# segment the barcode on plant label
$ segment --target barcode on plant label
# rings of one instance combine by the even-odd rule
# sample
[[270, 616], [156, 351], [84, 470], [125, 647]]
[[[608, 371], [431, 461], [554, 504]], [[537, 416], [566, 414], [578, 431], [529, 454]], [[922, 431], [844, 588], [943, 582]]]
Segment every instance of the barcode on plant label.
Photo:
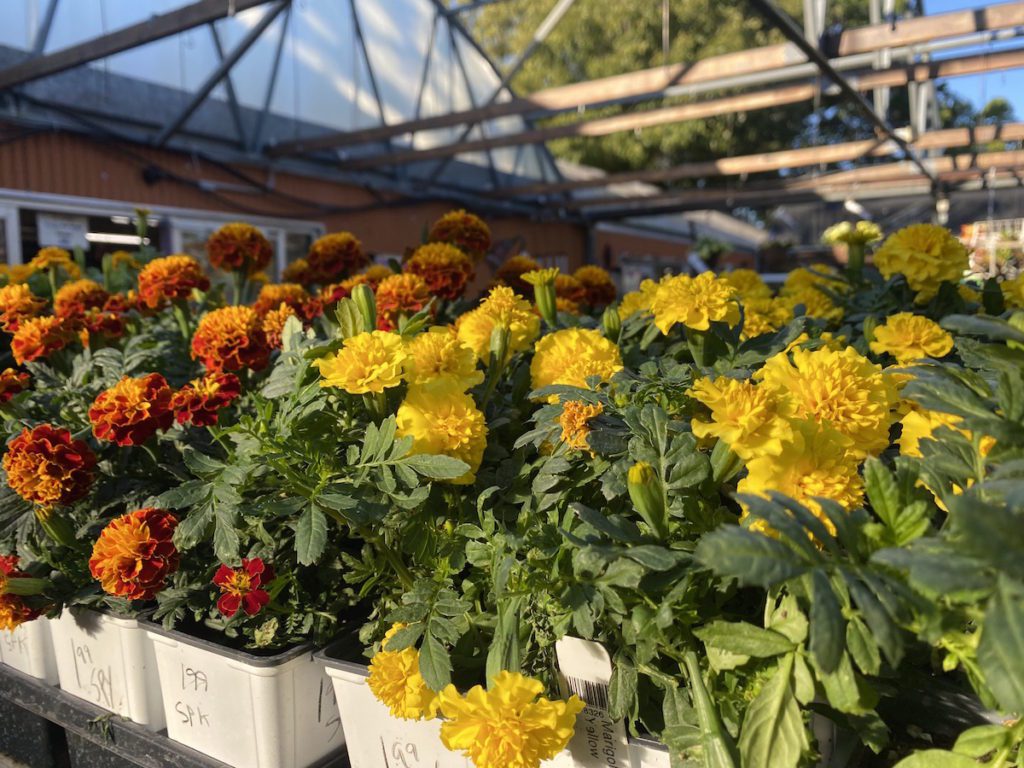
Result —
[[597, 708], [605, 711], [609, 711], [608, 686], [589, 680], [565, 675], [567, 685], [571, 693], [579, 697], [590, 707]]

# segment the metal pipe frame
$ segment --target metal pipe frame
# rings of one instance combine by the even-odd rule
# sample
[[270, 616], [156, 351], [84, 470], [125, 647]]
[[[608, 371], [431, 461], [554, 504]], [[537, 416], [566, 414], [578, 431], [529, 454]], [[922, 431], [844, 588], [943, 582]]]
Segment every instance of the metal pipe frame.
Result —
[[158, 135], [153, 142], [154, 146], [161, 147], [183, 126], [238, 61], [260, 37], [278, 15], [290, 5], [291, 0], [279, 0], [276, 5], [269, 8], [257, 24], [253, 26], [232, 52], [220, 62], [218, 66], [207, 78], [180, 112]]
[[[239, 104], [233, 84], [230, 71], [225, 74], [224, 81], [229, 107], [239, 140], [240, 146], [246, 146], [246, 137]], [[219, 62], [223, 62], [225, 57], [221, 39], [214, 22], [210, 22], [209, 27]]]
[[[686, 95], [778, 81], [781, 75], [793, 79], [813, 76], [818, 70], [814, 63], [808, 63], [792, 42], [716, 56], [692, 63], [658, 67], [539, 91], [526, 97], [493, 104], [488, 107], [408, 121], [388, 127], [326, 134], [320, 137], [283, 143], [266, 149], [269, 155], [293, 154], [378, 140], [393, 135], [462, 125], [471, 120], [485, 120], [512, 115], [544, 116], [586, 107], [631, 103], [667, 96]], [[986, 42], [994, 37], [976, 33], [1013, 29], [1011, 36], [1024, 32], [1024, 2], [1013, 2], [971, 12], [955, 12], [903, 21], [895, 30], [887, 26], [858, 28], [844, 32], [839, 44], [840, 55], [834, 63], [837, 68], [852, 68], [871, 65], [877, 50], [888, 46], [895, 53], [907, 53], [926, 48], [939, 49], [934, 43], [941, 38], [964, 38], [949, 47]], [[455, 17], [451, 19], [460, 30], [464, 29]], [[431, 0], [442, 8], [439, 0]], [[464, 32], [471, 43], [476, 42]]]
[[875, 124], [876, 128], [898, 144], [907, 158], [913, 162], [937, 185], [939, 180], [925, 165], [902, 136], [898, 135], [893, 127], [886, 118], [876, 112], [863, 95], [854, 88], [831, 64], [826, 56], [803, 36], [802, 32], [793, 20], [770, 0], [748, 0], [759, 12], [805, 54], [809, 61], [813, 61], [825, 76], [838, 86], [843, 96], [852, 104], [861, 110], [870, 121]]
[[249, 152], [256, 152], [261, 144], [265, 122], [270, 111], [270, 107], [275, 91], [288, 30], [291, 19], [292, 9], [289, 4], [282, 18], [280, 35], [275, 50], [274, 56], [261, 110], [258, 116], [249, 147]]
[[200, 0], [189, 5], [164, 14], [155, 15], [145, 20], [102, 36], [10, 66], [0, 71], [0, 91], [7, 90], [31, 81], [57, 74], [61, 72], [201, 26], [229, 15], [229, 11], [240, 12], [266, 3], [271, 0]]
[[[502, 92], [508, 88], [513, 78], [540, 46], [572, 6], [576, 0], [558, 0], [538, 27], [526, 48], [517, 57], [507, 72], [499, 75], [500, 79], [499, 83], [483, 107], [493, 105]], [[462, 143], [468, 138], [475, 126], [484, 121], [472, 120], [466, 123], [456, 143]], [[451, 157], [444, 159], [434, 168], [429, 177], [429, 181], [435, 181], [451, 162]], [[471, 37], [468, 31], [458, 23], [466, 35]], [[450, 33], [453, 25], [449, 23]], [[489, 149], [487, 157], [491, 157]]]
[[34, 39], [32, 49], [33, 56], [39, 56], [43, 54], [55, 16], [59, 0], [50, 0], [48, 7]]

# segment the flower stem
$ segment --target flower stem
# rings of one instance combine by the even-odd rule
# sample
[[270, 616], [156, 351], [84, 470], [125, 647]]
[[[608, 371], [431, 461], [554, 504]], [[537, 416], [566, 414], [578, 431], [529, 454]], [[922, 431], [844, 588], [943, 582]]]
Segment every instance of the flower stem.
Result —
[[247, 277], [245, 273], [240, 270], [232, 273], [233, 301], [233, 305], [241, 305], [244, 301], [244, 297]]
[[848, 276], [851, 282], [858, 285], [862, 280], [865, 257], [865, 245], [862, 243], [850, 243], [847, 247], [848, 258], [847, 267]]

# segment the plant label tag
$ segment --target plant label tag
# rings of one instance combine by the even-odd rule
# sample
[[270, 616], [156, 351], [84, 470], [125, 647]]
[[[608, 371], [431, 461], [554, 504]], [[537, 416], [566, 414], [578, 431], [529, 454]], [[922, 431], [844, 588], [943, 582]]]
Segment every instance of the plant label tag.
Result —
[[629, 752], [625, 721], [615, 721], [609, 715], [609, 686], [612, 673], [610, 654], [598, 643], [568, 636], [556, 642], [556, 653], [565, 695], [574, 694], [586, 703], [585, 709], [578, 715], [575, 732], [568, 747], [577, 767], [584, 768], [632, 768]]

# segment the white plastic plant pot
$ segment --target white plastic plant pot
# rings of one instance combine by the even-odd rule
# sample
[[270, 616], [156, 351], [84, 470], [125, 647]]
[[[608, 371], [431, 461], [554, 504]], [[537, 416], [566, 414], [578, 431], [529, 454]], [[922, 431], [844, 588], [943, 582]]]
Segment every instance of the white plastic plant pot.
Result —
[[65, 609], [59, 619], [52, 620], [50, 626], [61, 689], [142, 725], [153, 731], [160, 731], [165, 724], [152, 643], [136, 619], [120, 617], [85, 609]]
[[310, 644], [264, 657], [232, 649], [150, 623], [144, 624], [155, 647], [169, 737], [207, 755], [238, 768], [308, 768], [332, 760], [346, 745], [333, 689], [321, 665], [314, 660]]
[[39, 618], [32, 621], [22, 624], [12, 631], [0, 632], [0, 662], [30, 676], [43, 681], [50, 685], [56, 685], [58, 681], [57, 669], [49, 624], [51, 620], [44, 618]]
[[[460, 754], [448, 750], [440, 740], [441, 720], [413, 721], [395, 718], [384, 705], [375, 698], [367, 683], [369, 672], [367, 665], [340, 659], [340, 647], [335, 645], [317, 654], [317, 658], [325, 667], [334, 687], [346, 740], [351, 768], [473, 768], [472, 763]], [[570, 748], [542, 764], [547, 768], [669, 768], [669, 755], [665, 747], [652, 741], [624, 739], [622, 750], [611, 757], [604, 752], [604, 733], [613, 725], [606, 719], [597, 726], [594, 710], [588, 723], [586, 710], [577, 720], [576, 734]], [[588, 726], [592, 735], [601, 734], [596, 741], [587, 737]]]

